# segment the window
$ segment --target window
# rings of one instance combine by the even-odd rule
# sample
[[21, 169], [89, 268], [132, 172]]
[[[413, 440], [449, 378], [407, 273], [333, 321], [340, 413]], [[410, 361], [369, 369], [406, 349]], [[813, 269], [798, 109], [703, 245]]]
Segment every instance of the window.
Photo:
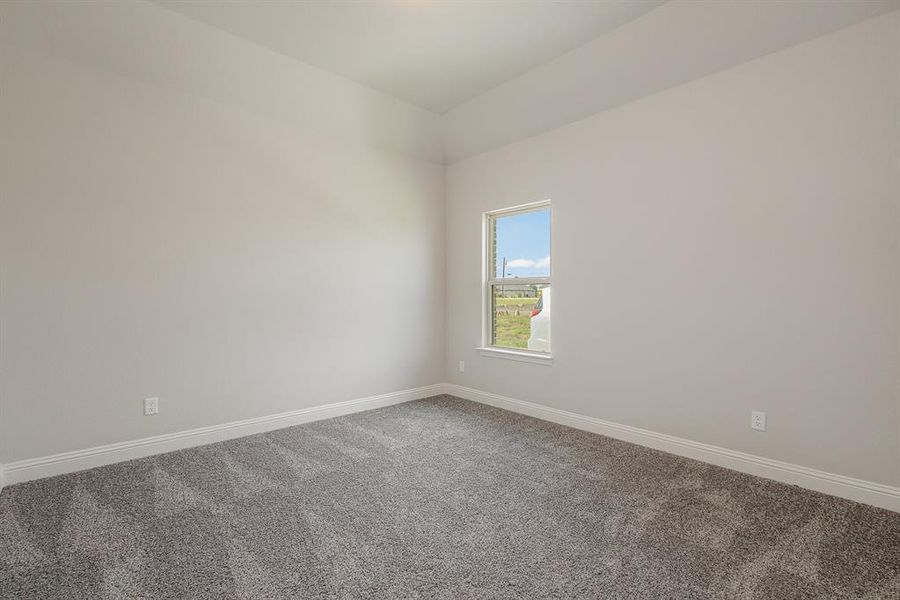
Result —
[[546, 359], [550, 357], [551, 275], [551, 207], [548, 201], [488, 213], [484, 215], [485, 234], [484, 329], [483, 350], [503, 352]]

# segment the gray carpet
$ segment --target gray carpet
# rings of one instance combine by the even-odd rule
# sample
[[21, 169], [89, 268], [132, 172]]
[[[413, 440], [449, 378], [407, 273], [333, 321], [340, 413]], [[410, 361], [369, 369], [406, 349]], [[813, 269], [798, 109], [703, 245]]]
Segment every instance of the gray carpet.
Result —
[[9, 487], [0, 494], [0, 595], [4, 598], [854, 598], [900, 598], [900, 515], [445, 396]]

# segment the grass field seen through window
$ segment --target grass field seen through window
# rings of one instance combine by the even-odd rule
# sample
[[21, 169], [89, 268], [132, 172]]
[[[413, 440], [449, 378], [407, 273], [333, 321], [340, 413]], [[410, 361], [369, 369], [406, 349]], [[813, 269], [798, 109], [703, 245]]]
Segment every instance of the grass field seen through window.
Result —
[[528, 340], [530, 336], [531, 318], [531, 313], [538, 299], [534, 297], [494, 297], [494, 304], [495, 318], [494, 322], [495, 328], [494, 346], [526, 349]]

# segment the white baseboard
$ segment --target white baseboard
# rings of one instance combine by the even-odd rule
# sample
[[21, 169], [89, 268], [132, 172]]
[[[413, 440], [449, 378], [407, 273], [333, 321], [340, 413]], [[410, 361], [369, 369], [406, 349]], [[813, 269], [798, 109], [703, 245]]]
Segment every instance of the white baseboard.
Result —
[[313, 421], [369, 410], [441, 394], [445, 384], [436, 384], [429, 386], [296, 410], [288, 412], [135, 440], [79, 450], [0, 465], [0, 490], [4, 480], [7, 485], [78, 471], [95, 467], [245, 436]]
[[548, 421], [626, 441], [750, 474], [895, 511], [900, 512], [900, 488], [853, 478], [672, 436], [603, 420], [520, 400], [448, 383], [445, 387], [445, 392], [458, 397]]
[[3, 486], [216, 442], [424, 398], [444, 393], [552, 422], [630, 442], [724, 467], [891, 510], [900, 512], [900, 488], [839, 475], [621, 424], [448, 383], [439, 384], [228, 423], [9, 463], [0, 466], [0, 491]]

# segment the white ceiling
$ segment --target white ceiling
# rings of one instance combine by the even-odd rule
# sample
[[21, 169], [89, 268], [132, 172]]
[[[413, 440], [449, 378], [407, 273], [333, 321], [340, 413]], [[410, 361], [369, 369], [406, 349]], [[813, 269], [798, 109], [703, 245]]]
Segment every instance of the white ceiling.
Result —
[[305, 0], [232, 0], [228, 2], [204, 2], [196, 0], [154, 0], [156, 3], [266, 47], [440, 114], [534, 67], [555, 58], [642, 15], [663, 4], [663, 0]]
[[818, 37], [872, 17], [900, 8], [900, 0], [810, 0], [796, 1], [748, 0], [672, 0], [645, 15], [560, 57], [500, 85], [442, 116], [444, 159], [451, 162], [577, 121], [602, 111], [714, 73]]

